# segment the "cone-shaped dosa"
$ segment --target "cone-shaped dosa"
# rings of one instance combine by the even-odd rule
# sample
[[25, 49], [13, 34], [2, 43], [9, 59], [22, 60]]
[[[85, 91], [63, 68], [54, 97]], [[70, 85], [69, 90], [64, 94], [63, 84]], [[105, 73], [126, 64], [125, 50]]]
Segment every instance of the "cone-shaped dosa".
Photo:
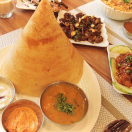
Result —
[[1, 75], [7, 78], [12, 81], [16, 89], [16, 92], [34, 96], [40, 96], [45, 87], [51, 83], [55, 82], [56, 81], [68, 81], [74, 83], [78, 83], [82, 76], [83, 70], [83, 59], [71, 43], [64, 33], [56, 20], [48, 0], [41, 0], [41, 1], [38, 7], [32, 16], [23, 30], [22, 33], [15, 44], [14, 43], [13, 47], [3, 62], [1, 68]]

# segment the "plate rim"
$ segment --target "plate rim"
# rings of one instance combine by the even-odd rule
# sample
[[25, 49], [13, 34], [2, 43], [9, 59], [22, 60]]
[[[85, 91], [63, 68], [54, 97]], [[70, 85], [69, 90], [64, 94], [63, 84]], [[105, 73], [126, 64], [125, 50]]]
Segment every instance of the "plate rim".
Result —
[[[89, 103], [91, 109], [92, 106], [92, 109], [94, 109], [94, 112], [96, 113], [94, 113], [90, 123], [91, 123], [89, 127], [88, 124], [89, 126], [89, 121], [86, 125], [85, 123], [85, 129], [87, 126], [87, 131], [86, 129], [81, 131], [81, 132], [85, 132], [90, 131], [92, 130], [99, 116], [100, 111], [101, 107], [101, 95], [100, 86], [96, 76], [93, 70], [85, 60], [84, 63], [84, 69], [83, 73], [85, 70], [85, 74], [91, 74], [89, 78], [93, 79], [93, 78], [95, 79], [93, 83], [90, 85], [94, 86], [92, 85], [97, 86], [93, 88], [95, 89], [91, 88], [91, 89], [87, 91], [93, 90], [92, 91], [94, 94], [92, 95], [89, 94], [89, 95], [86, 94], [87, 98], [88, 97], [88, 101], [90, 104]], [[7, 55], [13, 46], [14, 45], [9, 45], [11, 46], [8, 46], [4, 48], [0, 49], [0, 59], [3, 58], [5, 58], [5, 56], [1, 56], [2, 53], [7, 52], [7, 54], [5, 55]], [[42, 127], [39, 131], [40, 132], [42, 132], [44, 130], [47, 132], [48, 132], [52, 130], [47, 130], [43, 129], [43, 127], [45, 124], [46, 117], [45, 119], [44, 117], [44, 123]], [[90, 109], [90, 111], [92, 111], [90, 114], [89, 109], [88, 107], [88, 111], [86, 117], [92, 114], [93, 111]], [[97, 101], [94, 101], [95, 103], [93, 104], [93, 99], [94, 97], [95, 99], [94, 95], [96, 96], [96, 99], [95, 100]], [[36, 100], [38, 99], [38, 101], [40, 100], [38, 96], [38, 98], [36, 97], [33, 99]], [[58, 131], [57, 132], [61, 131], [60, 132], [64, 131], [65, 132], [65, 130], [61, 130], [61, 129]], [[1, 125], [1, 120], [0, 123], [0, 131], [2, 126]], [[71, 130], [68, 131], [74, 131], [72, 128]], [[90, 102], [89, 98], [92, 98]], [[0, 113], [1, 116], [1, 112], [4, 110], [1, 110]], [[20, 97], [21, 98], [17, 98], [17, 100], [22, 98]], [[1, 59], [0, 61], [0, 66], [1, 64]], [[84, 120], [80, 121], [81, 122], [84, 124], [82, 121]], [[18, 94], [14, 95], [17, 96], [17, 95]], [[29, 99], [27, 98], [26, 98], [24, 99]], [[38, 102], [37, 103], [40, 105]], [[56, 131], [54, 130], [53, 130], [52, 131]], [[74, 130], [76, 131], [78, 130]], [[94, 108], [93, 107], [94, 105]]]

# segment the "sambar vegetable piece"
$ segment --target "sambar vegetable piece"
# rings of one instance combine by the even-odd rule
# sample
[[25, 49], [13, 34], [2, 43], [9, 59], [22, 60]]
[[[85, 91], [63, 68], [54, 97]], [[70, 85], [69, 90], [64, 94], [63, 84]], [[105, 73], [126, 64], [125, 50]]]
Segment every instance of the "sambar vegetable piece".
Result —
[[110, 49], [110, 52], [119, 53], [127, 53], [128, 52], [132, 54], [132, 49], [130, 47], [123, 45], [117, 45], [119, 46], [115, 46]]

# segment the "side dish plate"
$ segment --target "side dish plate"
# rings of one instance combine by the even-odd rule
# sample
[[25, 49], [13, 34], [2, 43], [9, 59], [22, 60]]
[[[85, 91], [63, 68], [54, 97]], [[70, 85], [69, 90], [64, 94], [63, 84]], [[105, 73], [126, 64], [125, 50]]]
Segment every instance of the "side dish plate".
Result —
[[33, 10], [34, 10], [38, 7], [37, 6], [36, 7], [34, 3], [30, 3], [32, 2], [28, 0], [17, 0], [17, 2], [16, 7], [20, 9]]
[[[31, 10], [36, 10], [37, 7], [38, 6], [31, 2], [33, 0], [31, 0], [17, 0], [16, 7], [20, 9]], [[35, 1], [39, 1], [41, 0], [37, 0]], [[58, 1], [61, 2], [61, 0]], [[50, 2], [51, 0], [48, 1]]]
[[[39, 132], [44, 132], [42, 131], [49, 132], [73, 132], [71, 131], [78, 132], [90, 132], [94, 126], [96, 122], [100, 111], [101, 103], [101, 96], [100, 87], [96, 77], [93, 71], [89, 65], [84, 61], [84, 66], [83, 75], [79, 83], [78, 84], [79, 87], [82, 88], [86, 95], [88, 99], [89, 103], [88, 111], [87, 114], [83, 120], [81, 121], [76, 125], [66, 126], [56, 125], [56, 124], [51, 122], [47, 119], [45, 118], [44, 124]], [[21, 99], [26, 99], [31, 100], [37, 103], [38, 105], [40, 99], [37, 97], [32, 97], [24, 95], [18, 94], [16, 94], [15, 97], [16, 100]], [[1, 64], [5, 57], [9, 52], [10, 51], [12, 46], [10, 46], [6, 48], [0, 50], [0, 64]], [[0, 129], [2, 132], [1, 121], [0, 123]], [[0, 111], [0, 116], [2, 112], [3, 111]]]
[[[128, 47], [124, 45], [118, 46], [118, 51], [117, 48], [116, 49], [117, 51], [111, 52], [111, 48], [112, 50], [113, 46], [115, 50], [115, 46], [113, 45], [111, 45], [107, 47], [108, 56], [109, 62], [109, 64], [111, 75], [113, 87], [115, 91], [121, 94], [125, 94], [132, 95], [132, 89], [130, 88], [128, 88], [118, 83], [116, 79], [116, 74], [115, 73], [117, 72], [113, 72], [117, 69], [115, 67], [114, 69], [115, 65], [113, 68], [113, 66], [114, 62], [113, 64], [112, 59], [115, 59], [122, 51], [122, 53], [125, 52], [130, 52], [128, 53], [132, 52], [131, 48]], [[125, 48], [126, 47], [128, 48]], [[125, 50], [126, 49], [128, 50]]]
[[[106, 39], [108, 39], [107, 32], [105, 26], [104, 19], [103, 18], [99, 16], [94, 16], [100, 18], [101, 18], [101, 22], [104, 24], [102, 24], [102, 28], [101, 33], [102, 31], [101, 35], [103, 38], [103, 42], [99, 43], [95, 43], [93, 44], [87, 41], [83, 41], [77, 42], [71, 39], [70, 38], [71, 43], [75, 44], [86, 45], [90, 46], [103, 47], [107, 47], [109, 44], [108, 40]], [[58, 23], [60, 18], [64, 18], [64, 13], [67, 11], [61, 10], [58, 15]], [[71, 14], [75, 16], [77, 13], [72, 11], [69, 11]], [[88, 15], [87, 13], [86, 15]]]

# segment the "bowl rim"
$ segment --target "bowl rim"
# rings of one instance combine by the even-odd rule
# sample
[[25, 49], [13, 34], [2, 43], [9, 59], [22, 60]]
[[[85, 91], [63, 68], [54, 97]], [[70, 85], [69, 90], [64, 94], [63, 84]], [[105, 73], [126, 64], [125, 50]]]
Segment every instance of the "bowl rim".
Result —
[[[42, 122], [39, 128], [36, 132], [37, 132], [42, 128], [44, 121], [44, 115], [42, 110], [39, 105], [40, 104], [38, 104], [35, 102], [31, 100], [27, 99], [18, 99], [20, 100], [16, 100], [6, 106], [3, 111], [2, 110], [0, 121], [1, 119], [1, 125], [4, 130], [7, 131], [4, 126], [2, 121], [3, 117], [3, 114], [7, 107], [13, 103], [15, 103], [21, 101], [29, 101], [37, 105], [42, 114], [42, 118], [43, 116], [42, 121]], [[33, 109], [33, 111], [34, 111], [34, 110]], [[35, 113], [36, 113], [36, 112], [35, 111]]]
[[51, 83], [47, 86], [46, 87], [43, 91], [40, 97], [40, 106], [41, 110], [42, 108], [41, 102], [43, 101], [41, 101], [44, 93], [47, 89], [53, 85], [55, 85], [61, 83], [66, 83], [72, 85], [76, 87], [80, 90], [82, 90], [80, 91], [84, 94], [86, 101], [85, 103], [87, 103], [87, 105], [86, 111], [82, 118], [78, 121], [72, 124], [64, 125], [66, 124], [60, 124], [53, 121], [48, 118], [43, 111], [42, 109], [42, 111], [45, 117], [50, 121], [58, 125], [65, 126], [69, 126], [74, 125], [78, 123], [82, 120], [83, 120], [86, 115], [87, 115], [89, 107], [88, 106], [89, 106], [88, 101], [88, 100], [87, 96], [83, 90], [84, 89], [82, 89], [77, 85], [73, 83], [66, 81], [57, 81], [52, 83]]
[[8, 104], [1, 108], [0, 109], [1, 110], [8, 106], [11, 102], [12, 103], [13, 100], [15, 96], [15, 92], [16, 93], [14, 84], [8, 79], [2, 76], [0, 76], [0, 79], [2, 79], [6, 81], [11, 84], [12, 88], [11, 89], [10, 87], [12, 96]]
[[108, 8], [114, 11], [121, 13], [132, 14], [132, 12], [126, 12], [117, 10], [107, 5], [100, 0], [97, 1], [99, 1]]

